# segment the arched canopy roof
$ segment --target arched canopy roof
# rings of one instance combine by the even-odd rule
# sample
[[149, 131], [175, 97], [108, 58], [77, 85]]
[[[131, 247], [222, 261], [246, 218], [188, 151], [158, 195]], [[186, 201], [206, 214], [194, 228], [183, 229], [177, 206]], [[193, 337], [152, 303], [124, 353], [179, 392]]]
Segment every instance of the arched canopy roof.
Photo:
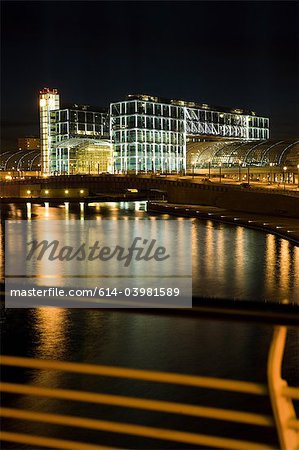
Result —
[[276, 165], [298, 166], [299, 162], [299, 140], [294, 140], [290, 141], [284, 140], [279, 141], [271, 140], [266, 141], [226, 141], [204, 142], [187, 142], [187, 163], [199, 166], [208, 164], [209, 162], [213, 165], [219, 165], [220, 163], [226, 165], [239, 165], [237, 164], [247, 165], [266, 166], [272, 163]]
[[0, 154], [0, 169], [7, 171], [17, 170], [24, 171], [35, 171], [39, 169], [41, 160], [40, 154], [40, 150], [16, 150], [12, 151], [7, 151]]
[[63, 147], [75, 148], [80, 146], [89, 145], [99, 146], [102, 145], [108, 146], [112, 145], [111, 141], [107, 140], [100, 139], [80, 138], [71, 138], [67, 140], [63, 140], [55, 144], [54, 148], [65, 148]]

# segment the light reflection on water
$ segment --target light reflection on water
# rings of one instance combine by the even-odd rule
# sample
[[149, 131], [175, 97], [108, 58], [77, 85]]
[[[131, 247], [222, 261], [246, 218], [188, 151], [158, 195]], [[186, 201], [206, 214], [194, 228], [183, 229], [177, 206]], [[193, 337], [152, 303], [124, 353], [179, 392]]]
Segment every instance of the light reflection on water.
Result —
[[[154, 232], [167, 228], [168, 220], [176, 220], [178, 224], [176, 235], [169, 233], [165, 244], [167, 248], [183, 245], [181, 221], [192, 220], [192, 254], [193, 276], [193, 293], [200, 296], [215, 298], [231, 298], [261, 301], [281, 302], [286, 301], [299, 303], [299, 249], [287, 241], [271, 235], [237, 226], [230, 226], [209, 221], [201, 221], [194, 219], [174, 218], [166, 215], [158, 216], [147, 214], [145, 202], [97, 203], [87, 206], [82, 204], [74, 205], [67, 203], [58, 207], [32, 205], [32, 207], [10, 204], [3, 212], [2, 219], [54, 220], [61, 219], [65, 234], [67, 235], [69, 222], [80, 218], [83, 228], [85, 219], [101, 221], [103, 219], [127, 221], [128, 227], [132, 227], [132, 219], [137, 226], [138, 220], [150, 220]], [[4, 264], [3, 247], [3, 223], [1, 223], [1, 253], [0, 276], [3, 281]], [[124, 245], [128, 244], [129, 233], [121, 235]]]
[[[55, 308], [40, 308], [28, 310], [3, 310], [3, 349], [6, 354], [73, 361], [195, 374], [261, 382], [266, 381], [266, 362], [272, 331], [271, 326], [221, 321], [184, 319], [179, 317], [159, 317], [133, 313], [125, 314], [118, 311], [82, 310]], [[252, 230], [193, 219], [174, 219], [178, 221], [177, 236], [168, 235], [165, 246], [182, 245], [180, 224], [185, 220], [192, 220], [192, 251], [194, 292], [203, 296], [259, 300], [282, 301], [286, 299], [298, 302], [299, 282], [299, 249], [277, 237]], [[79, 389], [125, 395], [141, 396], [185, 403], [193, 403], [194, 392], [169, 386], [129, 384], [126, 380], [109, 380], [80, 376], [54, 371], [40, 370], [10, 376], [9, 382], [21, 382], [54, 388]], [[96, 219], [99, 225], [103, 219], [125, 220], [128, 227], [132, 226], [132, 220], [151, 220], [152, 230], [167, 229], [169, 216], [148, 216], [143, 202], [130, 203], [101, 203], [89, 208], [63, 206], [58, 208], [31, 206], [31, 220], [46, 220], [61, 219], [66, 232], [70, 221], [77, 219]], [[90, 404], [86, 406], [31, 396], [15, 396], [9, 399], [9, 407], [75, 415], [95, 416], [98, 420], [108, 410]], [[285, 375], [290, 385], [298, 383], [298, 352], [296, 347], [298, 340], [298, 330], [290, 330], [284, 368]], [[16, 431], [27, 433], [49, 434], [53, 437], [60, 437], [60, 430], [49, 425], [20, 422]], [[4, 218], [17, 219], [26, 219], [28, 208], [11, 205], [4, 213]], [[238, 410], [244, 409], [243, 399], [237, 400], [231, 396], [226, 399], [225, 407]], [[110, 420], [129, 421], [126, 408], [116, 414], [114, 409]], [[209, 391], [202, 398], [213, 405], [217, 405], [219, 395]], [[132, 447], [130, 441], [119, 442], [116, 437], [109, 445]], [[0, 233], [1, 241], [0, 251], [3, 251], [3, 227], [1, 223]], [[138, 420], [141, 413], [137, 411], [130, 421]], [[259, 404], [254, 406], [255, 411], [263, 406], [259, 397]], [[203, 432], [214, 433], [214, 429], [206, 428]], [[83, 432], [79, 440], [84, 441], [86, 437]], [[1, 260], [2, 277], [4, 256]], [[178, 423], [178, 429], [186, 424]], [[194, 427], [198, 431], [198, 420]], [[189, 427], [190, 418], [185, 422]], [[128, 236], [123, 236], [125, 244]], [[170, 447], [182, 450], [179, 446]]]

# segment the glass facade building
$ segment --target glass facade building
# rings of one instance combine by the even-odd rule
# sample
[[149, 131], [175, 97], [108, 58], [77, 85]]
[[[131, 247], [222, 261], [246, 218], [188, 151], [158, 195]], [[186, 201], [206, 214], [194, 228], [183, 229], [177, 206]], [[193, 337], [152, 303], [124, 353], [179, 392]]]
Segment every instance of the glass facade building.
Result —
[[[49, 165], [50, 173], [76, 173], [77, 165], [77, 157], [78, 139], [83, 143], [92, 139], [96, 140], [109, 138], [109, 120], [108, 111], [103, 109], [93, 108], [89, 106], [85, 106], [73, 105], [72, 107], [50, 111], [49, 116], [49, 123], [50, 127], [49, 134], [49, 157], [50, 163]], [[76, 143], [73, 147], [71, 143], [76, 139]]]
[[111, 126], [111, 136], [114, 143], [114, 147], [115, 163], [116, 169], [122, 172], [133, 171], [137, 172], [158, 171], [164, 171], [168, 172], [173, 171], [179, 172], [185, 170], [186, 154], [186, 141], [184, 112], [182, 108], [176, 105], [166, 104], [156, 102], [152, 97], [143, 97], [130, 98], [126, 101], [111, 104], [110, 108]]
[[101, 139], [100, 141], [94, 140], [84, 140], [84, 143], [79, 144], [76, 150], [76, 174], [95, 174], [111, 172], [113, 171], [113, 151], [111, 142], [107, 140], [107, 141]]
[[232, 139], [248, 141], [269, 139], [269, 119], [264, 117], [257, 117], [253, 111], [215, 107], [204, 104], [179, 100], [168, 100], [146, 95], [129, 95], [126, 100], [110, 104], [110, 132], [114, 145], [115, 168], [124, 173], [130, 171], [139, 172], [155, 171], [168, 172], [174, 171], [179, 173], [186, 170], [186, 145], [188, 141], [199, 140]]
[[[207, 104], [177, 100], [170, 100], [148, 95], [128, 95], [125, 100], [111, 103], [110, 110], [84, 105], [71, 105], [61, 108], [59, 95], [56, 89], [45, 88], [39, 93], [41, 150], [41, 168], [43, 174], [73, 174], [86, 169], [94, 173], [99, 167], [123, 173], [132, 172], [169, 172], [184, 173], [187, 168], [190, 145], [197, 142], [226, 141], [245, 143], [265, 141], [269, 139], [269, 118], [259, 117], [253, 111], [212, 106]], [[103, 141], [102, 151], [108, 141], [113, 144], [113, 155], [106, 157], [111, 149], [101, 152], [101, 160], [96, 163], [91, 151], [87, 152], [89, 156], [89, 163], [85, 164], [80, 155], [80, 170], [78, 163], [78, 151], [86, 147], [92, 141]]]

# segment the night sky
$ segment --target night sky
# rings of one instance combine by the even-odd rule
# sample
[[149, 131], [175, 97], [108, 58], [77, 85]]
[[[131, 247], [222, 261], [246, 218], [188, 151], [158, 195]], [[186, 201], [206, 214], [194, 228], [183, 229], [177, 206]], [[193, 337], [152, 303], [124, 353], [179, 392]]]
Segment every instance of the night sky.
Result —
[[299, 6], [297, 2], [241, 2], [166, 2], [99, 2], [95, 1], [89, 2], [21, 2], [5, 1], [1, 3], [2, 15], [2, 150], [15, 148], [17, 137], [38, 134], [37, 92], [43, 86], [59, 88], [62, 102], [108, 106], [110, 101], [121, 100], [128, 93], [147, 93], [167, 98], [179, 98], [211, 104], [253, 109], [260, 115], [271, 117], [271, 136], [278, 139], [299, 137], [298, 121], [299, 85], [298, 51], [299, 45], [298, 32]]

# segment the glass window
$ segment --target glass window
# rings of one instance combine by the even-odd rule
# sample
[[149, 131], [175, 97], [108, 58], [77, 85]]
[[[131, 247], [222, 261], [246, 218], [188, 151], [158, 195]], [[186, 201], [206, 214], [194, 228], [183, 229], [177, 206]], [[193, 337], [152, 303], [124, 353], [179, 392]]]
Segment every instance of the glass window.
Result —
[[139, 130], [138, 129], [137, 136], [137, 141], [139, 142], [143, 142], [144, 140], [143, 135], [143, 131]]
[[136, 130], [130, 130], [127, 135], [127, 138], [128, 142], [135, 142], [136, 140]]
[[112, 107], [111, 112], [112, 110], [112, 115], [115, 116], [120, 114], [120, 105], [118, 104], [113, 104]]
[[70, 123], [69, 126], [69, 131], [72, 135], [73, 134], [77, 131], [77, 127], [75, 123]]
[[161, 119], [159, 118], [155, 118], [155, 129], [160, 130], [161, 128]]
[[146, 128], [149, 129], [153, 129], [154, 127], [154, 118], [150, 117], [147, 117], [146, 120]]
[[200, 121], [203, 122], [205, 121], [205, 111], [200, 111], [199, 114]]
[[146, 103], [138, 101], [137, 104], [137, 112], [140, 114], [145, 114], [146, 110]]
[[137, 116], [137, 127], [140, 128], [144, 128], [145, 126], [145, 117], [143, 116]]
[[178, 116], [180, 119], [184, 119], [184, 112], [183, 108], [178, 108]]
[[72, 122], [76, 122], [78, 118], [77, 116], [77, 112], [72, 110], [70, 112], [70, 121]]
[[163, 105], [163, 116], [168, 117], [169, 115], [169, 106], [167, 105]]
[[162, 123], [163, 129], [164, 130], [169, 130], [169, 123], [168, 119], [163, 119]]
[[135, 123], [135, 116], [130, 116], [129, 118], [128, 116], [127, 125], [130, 128], [134, 128], [136, 126]]
[[60, 121], [62, 122], [66, 122], [67, 120], [67, 111], [63, 110], [65, 111], [60, 111]]
[[146, 112], [148, 115], [152, 115], [154, 114], [154, 110], [153, 105], [152, 103], [147, 103], [146, 108]]
[[178, 114], [177, 113], [177, 108], [173, 106], [171, 106], [171, 117], [176, 118], [177, 118]]
[[161, 133], [157, 132], [155, 132], [155, 142], [157, 143], [161, 143]]
[[86, 113], [86, 119], [87, 123], [93, 123], [94, 119], [93, 121], [93, 113]]
[[154, 107], [154, 114], [158, 116], [161, 116], [161, 111], [162, 109], [160, 104], [155, 104]]
[[67, 134], [67, 125], [66, 123], [62, 123], [61, 125], [60, 123], [60, 134]]
[[123, 102], [121, 104], [120, 102], [119, 108], [119, 112], [121, 115], [125, 115], [125, 108], [126, 104], [127, 103]]
[[82, 123], [86, 122], [85, 121], [85, 113], [83, 112], [78, 112], [78, 121]]
[[127, 105], [127, 114], [134, 114], [135, 112], [135, 102], [128, 102]]

